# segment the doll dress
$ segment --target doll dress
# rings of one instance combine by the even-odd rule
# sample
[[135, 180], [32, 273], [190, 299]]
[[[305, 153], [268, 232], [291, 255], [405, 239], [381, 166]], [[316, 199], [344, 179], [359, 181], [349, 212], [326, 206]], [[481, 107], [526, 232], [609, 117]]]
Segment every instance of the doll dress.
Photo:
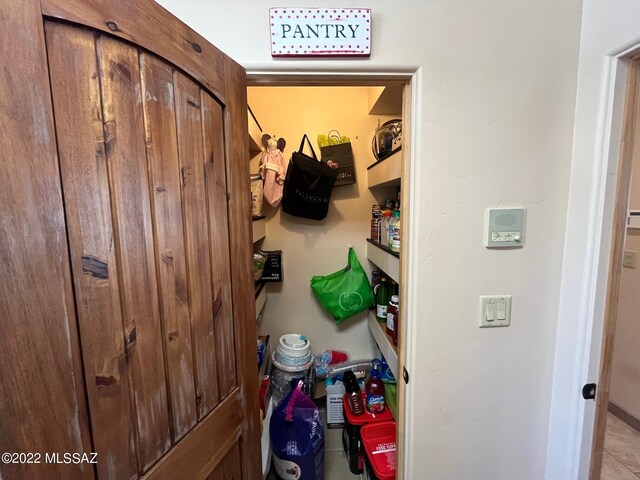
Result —
[[281, 202], [283, 193], [283, 188], [287, 167], [283, 156], [279, 149], [272, 151], [265, 151], [262, 155], [260, 167], [260, 172], [264, 182], [263, 189], [264, 200], [273, 207], [278, 207]]

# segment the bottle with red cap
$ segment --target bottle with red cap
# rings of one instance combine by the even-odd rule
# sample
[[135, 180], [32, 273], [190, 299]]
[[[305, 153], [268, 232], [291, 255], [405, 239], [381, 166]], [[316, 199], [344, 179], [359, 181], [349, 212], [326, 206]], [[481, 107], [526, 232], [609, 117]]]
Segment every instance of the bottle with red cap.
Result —
[[370, 373], [370, 377], [366, 385], [366, 408], [370, 413], [375, 414], [384, 412], [385, 408], [385, 388], [380, 376], [381, 361], [375, 358], [372, 362], [373, 368]]

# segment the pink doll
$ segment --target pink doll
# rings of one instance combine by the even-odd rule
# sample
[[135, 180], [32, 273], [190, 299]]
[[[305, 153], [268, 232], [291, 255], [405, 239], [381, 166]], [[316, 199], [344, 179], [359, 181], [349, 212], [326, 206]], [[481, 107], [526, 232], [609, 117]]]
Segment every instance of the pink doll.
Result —
[[281, 150], [280, 145], [283, 151], [286, 144], [283, 138], [276, 140], [275, 136], [264, 134], [261, 138], [261, 142], [264, 149], [260, 163], [260, 170], [264, 184], [263, 191], [264, 198], [268, 204], [274, 207], [278, 207], [282, 198], [283, 188], [287, 167]]

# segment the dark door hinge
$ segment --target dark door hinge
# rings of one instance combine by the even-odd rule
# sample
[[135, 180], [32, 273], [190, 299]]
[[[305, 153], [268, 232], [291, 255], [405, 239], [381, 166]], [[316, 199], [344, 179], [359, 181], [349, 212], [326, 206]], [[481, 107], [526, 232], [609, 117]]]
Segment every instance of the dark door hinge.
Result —
[[409, 374], [407, 370], [403, 366], [403, 377], [405, 384], [408, 384], [409, 382]]
[[596, 394], [597, 386], [595, 383], [588, 383], [583, 386], [582, 391], [582, 397], [586, 400], [594, 399], [596, 398]]

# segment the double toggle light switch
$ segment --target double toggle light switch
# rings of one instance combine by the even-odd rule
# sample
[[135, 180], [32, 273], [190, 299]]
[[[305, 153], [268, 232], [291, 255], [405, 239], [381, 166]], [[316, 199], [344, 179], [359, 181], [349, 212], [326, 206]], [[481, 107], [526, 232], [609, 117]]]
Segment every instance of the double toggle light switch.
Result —
[[510, 323], [511, 309], [511, 295], [502, 295], [498, 296], [480, 296], [480, 327], [497, 327], [508, 326]]

